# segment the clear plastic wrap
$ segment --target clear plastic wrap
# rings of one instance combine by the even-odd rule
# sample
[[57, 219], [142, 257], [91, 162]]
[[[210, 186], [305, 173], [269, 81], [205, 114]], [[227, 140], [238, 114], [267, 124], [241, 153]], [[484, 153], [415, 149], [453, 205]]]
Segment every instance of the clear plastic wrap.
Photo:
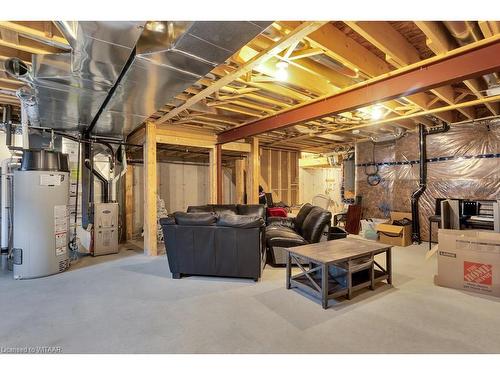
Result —
[[[496, 120], [474, 123], [453, 125], [448, 132], [427, 136], [427, 187], [419, 202], [419, 213], [422, 240], [427, 240], [429, 228], [428, 217], [434, 215], [436, 198], [475, 199], [479, 200], [500, 199], [500, 122]], [[375, 159], [373, 159], [372, 143], [368, 142], [356, 144], [356, 194], [362, 196], [363, 217], [387, 217], [390, 210], [411, 212], [410, 198], [413, 191], [417, 189], [419, 184], [419, 165], [418, 132], [409, 132], [402, 138], [390, 144], [384, 145], [380, 144], [375, 146]], [[369, 186], [365, 168], [370, 172], [374, 170], [373, 166], [362, 166], [373, 162], [378, 163], [391, 163], [391, 165], [379, 165], [380, 183], [376, 186]], [[396, 161], [402, 164], [393, 165]]]

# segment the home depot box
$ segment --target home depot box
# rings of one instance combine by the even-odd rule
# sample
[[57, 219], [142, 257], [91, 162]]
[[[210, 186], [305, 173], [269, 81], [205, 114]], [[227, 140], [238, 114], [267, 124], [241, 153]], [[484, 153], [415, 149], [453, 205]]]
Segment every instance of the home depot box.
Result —
[[439, 229], [438, 234], [438, 266], [437, 285], [496, 296], [500, 297], [500, 233], [496, 233], [492, 231], [468, 230], [459, 230]]
[[412, 219], [412, 214], [405, 212], [394, 212], [396, 211], [390, 213], [390, 220], [386, 223], [378, 224], [376, 228], [379, 235], [379, 242], [395, 246], [402, 246], [402, 247], [411, 245], [412, 242], [411, 237], [412, 233], [412, 229], [411, 225], [402, 226], [396, 225], [391, 225], [394, 220]]

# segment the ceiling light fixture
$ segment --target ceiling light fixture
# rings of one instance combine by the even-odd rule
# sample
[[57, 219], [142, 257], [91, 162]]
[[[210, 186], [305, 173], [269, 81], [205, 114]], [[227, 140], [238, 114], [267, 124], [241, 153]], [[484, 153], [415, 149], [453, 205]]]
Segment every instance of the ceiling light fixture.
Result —
[[287, 80], [288, 76], [288, 63], [284, 61], [279, 61], [276, 65], [277, 70], [276, 70], [275, 74], [275, 78], [281, 81], [283, 81]]
[[371, 119], [374, 120], [378, 120], [382, 118], [383, 116], [383, 112], [381, 107], [377, 105], [373, 107], [371, 113]]

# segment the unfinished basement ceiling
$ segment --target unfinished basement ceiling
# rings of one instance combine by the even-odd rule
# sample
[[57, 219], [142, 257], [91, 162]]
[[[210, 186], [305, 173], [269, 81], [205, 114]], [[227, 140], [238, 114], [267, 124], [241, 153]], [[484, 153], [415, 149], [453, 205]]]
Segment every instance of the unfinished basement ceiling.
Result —
[[[346, 89], [355, 84], [430, 58], [440, 57], [461, 46], [470, 46], [500, 37], [500, 21], [431, 22], [393, 21], [352, 22], [346, 21], [317, 22], [276, 21], [266, 28], [267, 24], [252, 22], [241, 29], [248, 38], [239, 45], [231, 44], [230, 50], [213, 59], [208, 48], [194, 49], [197, 60], [191, 64], [181, 50], [189, 45], [191, 38], [184, 39], [183, 35], [199, 35], [203, 23], [178, 24], [174, 29], [165, 22], [150, 22], [138, 39], [136, 56], [96, 126], [95, 134], [125, 136], [144, 121], [153, 121], [160, 127], [180, 127], [186, 130], [202, 130], [214, 134], [262, 119]], [[455, 123], [500, 115], [499, 102], [489, 90], [498, 86], [498, 73], [480, 77], [362, 108], [309, 121], [287, 128], [258, 135], [263, 146], [324, 153], [343, 143], [354, 143], [371, 137], [413, 129], [419, 122], [431, 127], [440, 121]], [[28, 48], [25, 39], [20, 39], [17, 48], [0, 46], [1, 58], [17, 55], [25, 59], [32, 56], [26, 50], [50, 53], [52, 49], [61, 47], [62, 39], [55, 29], [51, 37], [45, 35], [40, 42], [39, 34], [47, 25], [0, 21], [0, 32], [11, 30], [26, 39], [37, 30], [38, 41], [32, 39]], [[229, 31], [234, 35], [235, 27], [216, 22], [205, 26], [216, 27], [203, 35], [222, 36]], [[18, 82], [0, 79], [0, 86], [11, 91], [20, 86]], [[0, 100], [13, 102], [16, 98], [0, 96]], [[359, 125], [369, 125], [357, 131], [352, 130]], [[80, 127], [89, 126], [88, 118]], [[475, 105], [461, 106], [475, 100]], [[258, 64], [251, 64], [256, 58], [260, 59]], [[172, 85], [172, 78], [179, 79]]]
[[33, 53], [31, 64], [31, 74], [22, 76], [24, 82], [33, 86], [38, 105], [41, 125], [59, 130], [90, 132], [95, 135], [123, 138], [141, 124], [148, 116], [221, 63], [263, 30], [270, 22], [210, 22], [178, 22], [162, 21], [140, 22], [116, 22], [75, 21], [71, 22], [57, 22], [57, 27], [66, 40], [71, 51], [60, 53], [53, 46], [43, 54]]

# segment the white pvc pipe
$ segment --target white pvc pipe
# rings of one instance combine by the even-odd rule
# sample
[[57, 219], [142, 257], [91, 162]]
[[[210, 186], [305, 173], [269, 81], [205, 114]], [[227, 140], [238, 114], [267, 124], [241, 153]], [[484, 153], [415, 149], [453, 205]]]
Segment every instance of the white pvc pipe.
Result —
[[1, 215], [1, 226], [0, 230], [1, 238], [1, 249], [7, 249], [9, 245], [9, 222], [11, 205], [10, 198], [9, 199], [10, 194], [8, 180], [8, 176], [11, 175], [11, 168], [18, 163], [20, 156], [14, 156], [2, 160], [1, 165], [1, 189], [0, 193]]

